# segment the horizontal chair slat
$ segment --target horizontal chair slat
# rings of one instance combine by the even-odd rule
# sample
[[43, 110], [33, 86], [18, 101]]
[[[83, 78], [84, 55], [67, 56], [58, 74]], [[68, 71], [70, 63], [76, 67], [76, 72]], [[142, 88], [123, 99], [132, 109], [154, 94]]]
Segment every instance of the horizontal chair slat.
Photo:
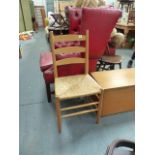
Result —
[[79, 58], [76, 57], [72, 58], [67, 58], [60, 60], [56, 61], [56, 64], [57, 66], [70, 64], [83, 63], [85, 63], [85, 59], [83, 58]]
[[55, 54], [68, 53], [78, 53], [85, 52], [86, 48], [84, 47], [76, 46], [73, 46], [69, 47], [64, 47], [55, 49]]
[[59, 35], [54, 37], [54, 42], [68, 41], [85, 41], [86, 40], [86, 36], [84, 35], [77, 35], [72, 34], [68, 35]]
[[68, 114], [62, 115], [62, 118], [72, 117], [73, 116], [82, 115], [88, 113], [99, 111], [96, 109], [92, 109], [90, 110], [85, 110], [78, 112], [76, 112]]
[[61, 108], [61, 111], [65, 111], [75, 109], [86, 107], [99, 104], [99, 102], [90, 102], [92, 103], [88, 103], [80, 105], [74, 106], [63, 108]]

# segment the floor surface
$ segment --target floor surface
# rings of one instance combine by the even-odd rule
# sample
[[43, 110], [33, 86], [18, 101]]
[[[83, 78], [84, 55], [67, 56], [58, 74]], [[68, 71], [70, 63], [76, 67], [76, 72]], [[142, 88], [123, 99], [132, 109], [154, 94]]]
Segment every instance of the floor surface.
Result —
[[[19, 100], [20, 106], [20, 122], [19, 126], [20, 134], [20, 155], [104, 155], [107, 147], [114, 139], [120, 138], [134, 140], [134, 132], [135, 128], [134, 119], [134, 112], [128, 112], [102, 118], [99, 125], [95, 124], [95, 114], [89, 114], [76, 117], [73, 117], [63, 120], [62, 129], [63, 129], [61, 135], [57, 131], [57, 127], [55, 107], [54, 103], [50, 104], [47, 101], [44, 81], [39, 66], [39, 57], [40, 53], [49, 50], [49, 46], [45, 38], [44, 30], [40, 30], [38, 33], [34, 34], [33, 39], [22, 43], [22, 59], [19, 60], [19, 74], [20, 96]], [[132, 50], [125, 50], [121, 49], [116, 51], [123, 56], [123, 68], [126, 68], [128, 60], [129, 60], [132, 54]]]

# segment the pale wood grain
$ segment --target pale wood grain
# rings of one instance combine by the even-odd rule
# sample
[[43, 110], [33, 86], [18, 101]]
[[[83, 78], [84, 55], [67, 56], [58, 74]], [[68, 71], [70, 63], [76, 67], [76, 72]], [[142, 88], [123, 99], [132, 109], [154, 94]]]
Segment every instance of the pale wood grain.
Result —
[[84, 35], [78, 35], [70, 34], [68, 35], [59, 35], [54, 37], [54, 42], [58, 42], [67, 41], [85, 41], [86, 40], [86, 36]]
[[51, 54], [52, 52], [53, 61], [54, 73], [54, 77], [58, 77], [58, 72], [56, 64], [56, 56], [54, 52], [55, 48], [55, 45], [53, 39], [54, 41], [54, 34], [52, 30], [50, 33], [50, 43], [52, 51]]
[[103, 89], [108, 89], [113, 88], [124, 87], [131, 86], [135, 85], [135, 69], [133, 68], [131, 69], [121, 69], [108, 71], [96, 72], [91, 73], [92, 76]]
[[130, 87], [125, 87], [113, 89], [109, 89], [104, 91], [103, 99], [102, 101], [101, 116], [104, 116], [118, 113], [123, 112], [130, 111], [135, 109], [135, 86], [128, 86]]
[[71, 57], [73, 58], [67, 58], [56, 61], [56, 66], [58, 66], [70, 64], [84, 63], [86, 63], [86, 60], [83, 58]]
[[94, 72], [91, 74], [93, 77], [104, 90], [104, 91], [101, 108], [101, 116], [109, 115], [117, 113], [122, 112], [133, 110], [134, 110], [135, 106], [135, 69], [133, 68], [129, 69], [125, 69], [108, 71], [98, 72]]
[[61, 107], [61, 111], [65, 111], [70, 110], [81, 108], [91, 106], [99, 104], [98, 102], [89, 102], [91, 103], [80, 104], [82, 105], [73, 106], [62, 108]]
[[92, 109], [90, 110], [85, 110], [78, 112], [76, 112], [68, 114], [62, 115], [62, 118], [73, 117], [74, 116], [81, 115], [89, 113], [98, 111], [98, 109]]
[[85, 56], [86, 60], [85, 69], [85, 74], [88, 74], [89, 70], [89, 33], [87, 29], [86, 34], [86, 51]]
[[86, 48], [85, 47], [77, 46], [72, 46], [70, 47], [63, 47], [55, 49], [55, 54], [60, 54], [64, 53], [63, 54], [71, 53], [75, 52], [73, 53], [81, 53], [86, 51]]
[[97, 97], [99, 97], [99, 101], [97, 114], [96, 121], [97, 125], [100, 121], [100, 119], [102, 108], [102, 106], [103, 102], [102, 104], [103, 100], [103, 91], [102, 89], [100, 96]]
[[59, 134], [61, 131], [61, 127], [62, 121], [61, 118], [62, 120], [61, 116], [60, 103], [60, 101], [57, 97], [56, 99], [56, 109], [57, 119], [57, 123]]

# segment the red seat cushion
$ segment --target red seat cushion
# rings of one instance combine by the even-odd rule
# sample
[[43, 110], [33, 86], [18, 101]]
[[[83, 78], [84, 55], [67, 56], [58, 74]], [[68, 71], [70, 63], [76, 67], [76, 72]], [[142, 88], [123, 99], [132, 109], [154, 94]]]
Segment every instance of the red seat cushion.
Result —
[[54, 72], [53, 67], [50, 67], [50, 68], [44, 71], [43, 74], [44, 79], [47, 84], [52, 83], [54, 83]]
[[50, 52], [48, 51], [49, 52], [44, 52], [40, 54], [40, 68], [42, 72], [46, 70], [51, 67], [52, 67], [52, 63], [53, 65], [52, 60], [52, 56]]

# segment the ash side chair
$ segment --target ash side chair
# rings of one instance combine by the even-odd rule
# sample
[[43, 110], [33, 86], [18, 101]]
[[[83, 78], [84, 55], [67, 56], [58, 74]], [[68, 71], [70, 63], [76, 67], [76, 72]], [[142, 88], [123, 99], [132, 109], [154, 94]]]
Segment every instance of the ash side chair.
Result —
[[[80, 115], [92, 112], [96, 112], [97, 116], [96, 117], [96, 123], [99, 123], [100, 117], [100, 113], [102, 101], [102, 90], [100, 86], [97, 83], [88, 73], [88, 61], [89, 55], [88, 51], [89, 43], [88, 41], [89, 37], [89, 33], [87, 29], [86, 34], [87, 35], [76, 35], [72, 34], [66, 35], [60, 35], [54, 36], [53, 32], [51, 30], [50, 35], [50, 40], [52, 52], [53, 60], [54, 73], [55, 87], [56, 109], [58, 130], [60, 134], [62, 126], [62, 118], [66, 118], [68, 117]], [[85, 68], [85, 74], [66, 76], [62, 77], [58, 77], [58, 67], [62, 65], [75, 64], [79, 64], [77, 63], [84, 64]], [[88, 98], [89, 97], [91, 98], [91, 102], [81, 104], [67, 107], [61, 108], [61, 101], [69, 99], [79, 98], [80, 97], [84, 97]], [[85, 46], [60, 47], [60, 48], [55, 49], [55, 44], [56, 42], [60, 42], [62, 41], [80, 41], [85, 42]], [[56, 60], [56, 55], [59, 54], [63, 54], [74, 53], [83, 53], [85, 57], [77, 57], [65, 58], [60, 60]], [[85, 107], [91, 107], [89, 106], [93, 107], [92, 109], [84, 110], [80, 110], [77, 112], [72, 112], [65, 114], [62, 115], [63, 112], [66, 111], [78, 109]]]

